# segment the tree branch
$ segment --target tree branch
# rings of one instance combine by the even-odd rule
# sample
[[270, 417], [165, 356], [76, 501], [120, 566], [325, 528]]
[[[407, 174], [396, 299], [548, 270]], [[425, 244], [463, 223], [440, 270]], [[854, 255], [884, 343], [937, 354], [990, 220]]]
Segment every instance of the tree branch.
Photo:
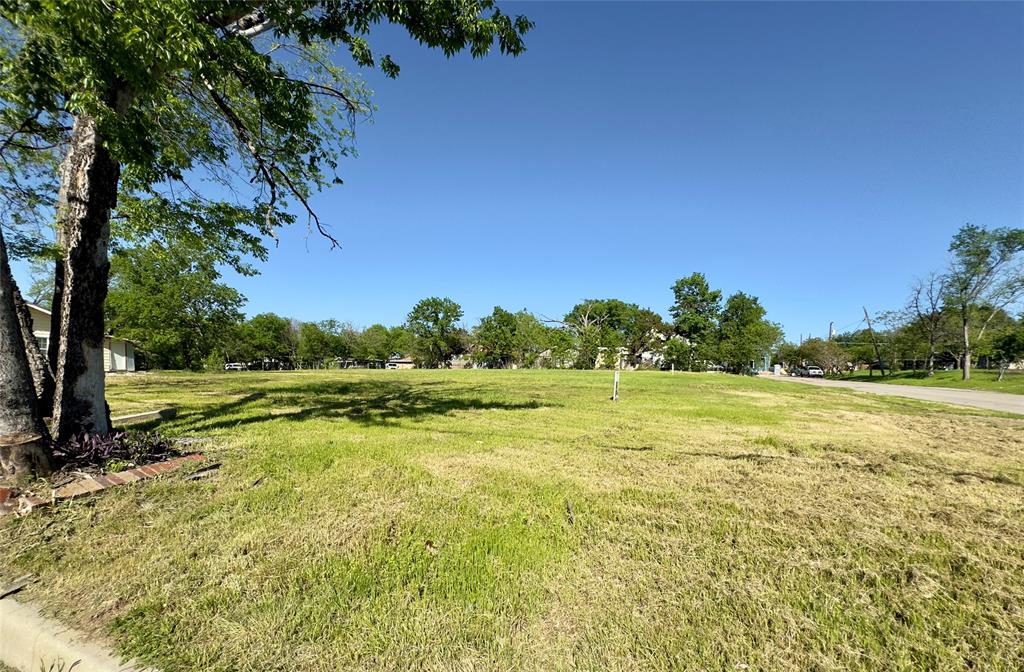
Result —
[[[272, 217], [278, 196], [277, 183], [272, 174], [272, 164], [267, 162], [252, 140], [252, 135], [244, 122], [209, 82], [204, 79], [203, 82], [209, 92], [212, 99], [234, 130], [238, 139], [247, 149], [257, 164], [257, 169], [270, 189], [271, 194], [266, 213], [266, 226], [273, 237]], [[332, 242], [336, 242], [332, 237]]]
[[302, 205], [310, 219], [315, 225], [319, 233], [331, 243], [331, 248], [340, 247], [339, 241], [328, 232], [305, 196], [295, 184], [291, 177], [272, 160], [266, 159], [256, 146], [253, 140], [252, 134], [244, 122], [221, 95], [204, 79], [204, 83], [214, 102], [224, 115], [241, 143], [245, 146], [257, 164], [258, 171], [271, 191], [266, 217], [267, 228], [272, 232], [272, 214], [278, 199], [278, 183], [274, 176], [279, 176], [290, 192]]
[[341, 91], [332, 87], [318, 83], [298, 79], [282, 75], [275, 75], [274, 78], [279, 80], [297, 84], [304, 86], [310, 89], [315, 93], [328, 96], [342, 100], [350, 113], [353, 114], [363, 111], [363, 107], [351, 99], [348, 95]]

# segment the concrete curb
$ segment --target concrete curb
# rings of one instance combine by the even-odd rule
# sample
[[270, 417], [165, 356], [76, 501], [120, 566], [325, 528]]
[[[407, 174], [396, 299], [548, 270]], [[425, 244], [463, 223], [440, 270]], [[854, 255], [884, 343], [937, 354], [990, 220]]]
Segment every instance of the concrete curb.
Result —
[[142, 423], [157, 420], [165, 420], [175, 418], [178, 409], [171, 407], [154, 411], [144, 412], [111, 418], [111, 425], [118, 426]]
[[34, 606], [7, 598], [0, 600], [0, 662], [23, 672], [37, 672], [41, 670], [68, 671], [74, 663], [74, 672], [154, 672], [149, 668], [138, 667], [133, 661], [122, 662], [112, 653], [100, 646], [91, 642], [82, 634], [42, 615]]
[[814, 378], [776, 377], [772, 376], [768, 378], [778, 381], [807, 384], [836, 389], [844, 389], [882, 396], [896, 396], [935, 403], [948, 404], [1024, 415], [1024, 395], [986, 390], [909, 385]]

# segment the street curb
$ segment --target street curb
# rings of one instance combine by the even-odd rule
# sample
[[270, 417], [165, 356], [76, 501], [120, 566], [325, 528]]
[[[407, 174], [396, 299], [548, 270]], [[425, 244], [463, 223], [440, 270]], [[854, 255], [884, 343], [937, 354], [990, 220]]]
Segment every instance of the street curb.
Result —
[[122, 662], [105, 648], [91, 642], [81, 633], [41, 614], [34, 606], [10, 598], [0, 599], [0, 662], [23, 672], [37, 672], [41, 670], [68, 671], [74, 663], [74, 672], [154, 672], [149, 668], [137, 667], [134, 661]]
[[142, 423], [157, 420], [165, 420], [175, 418], [178, 410], [172, 407], [168, 407], [154, 411], [150, 411], [111, 418], [111, 425], [118, 426]]

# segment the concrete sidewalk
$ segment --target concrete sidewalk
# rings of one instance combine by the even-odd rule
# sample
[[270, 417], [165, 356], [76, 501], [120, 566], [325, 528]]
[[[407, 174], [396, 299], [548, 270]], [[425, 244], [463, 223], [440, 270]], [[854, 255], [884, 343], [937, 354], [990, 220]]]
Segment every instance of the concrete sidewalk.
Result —
[[122, 662], [110, 651], [91, 641], [85, 635], [41, 614], [34, 605], [19, 602], [9, 597], [0, 600], [0, 662], [20, 672], [71, 670], [75, 672], [155, 672], [147, 668], [138, 667], [132, 662]]
[[964, 390], [950, 388], [835, 380], [782, 376], [764, 376], [774, 380], [830, 387], [853, 389], [857, 391], [887, 396], [895, 396], [1006, 412], [1024, 415], [1024, 395], [978, 390]]

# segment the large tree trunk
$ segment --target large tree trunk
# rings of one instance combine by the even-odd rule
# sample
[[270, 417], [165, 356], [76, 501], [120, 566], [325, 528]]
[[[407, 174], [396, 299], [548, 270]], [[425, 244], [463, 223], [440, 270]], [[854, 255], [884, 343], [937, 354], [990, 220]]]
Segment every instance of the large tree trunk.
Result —
[[969, 321], [965, 318], [963, 321], [963, 359], [961, 367], [962, 367], [962, 380], [966, 381], [970, 379], [971, 369], [971, 353], [970, 344]]
[[53, 375], [45, 354], [41, 350], [33, 332], [31, 313], [16, 285], [13, 289], [13, 296], [26, 354], [31, 370], [37, 402], [39, 416], [43, 418], [51, 416], [55, 383]]
[[10, 269], [3, 235], [0, 230], [0, 472], [18, 477], [30, 475], [46, 475], [50, 471], [48, 433], [39, 415], [36, 394], [15, 301], [16, 286]]
[[107, 149], [93, 119], [79, 116], [75, 121], [71, 141], [62, 170], [57, 219], [64, 250], [64, 273], [60, 312], [59, 341], [54, 410], [54, 431], [58, 443], [77, 433], [108, 434], [110, 429], [109, 414], [105, 401], [104, 309], [109, 273], [108, 247], [110, 210], [115, 206], [120, 167]]
[[[64, 286], [63, 238], [58, 228], [57, 237], [57, 243], [60, 250], [61, 257], [56, 260], [54, 268], [54, 287], [51, 305], [51, 324], [48, 345], [47, 357], [51, 372], [56, 376], [59, 354], [59, 349], [61, 338], [60, 326], [62, 318], [62, 310]], [[52, 415], [52, 407], [48, 415]]]

